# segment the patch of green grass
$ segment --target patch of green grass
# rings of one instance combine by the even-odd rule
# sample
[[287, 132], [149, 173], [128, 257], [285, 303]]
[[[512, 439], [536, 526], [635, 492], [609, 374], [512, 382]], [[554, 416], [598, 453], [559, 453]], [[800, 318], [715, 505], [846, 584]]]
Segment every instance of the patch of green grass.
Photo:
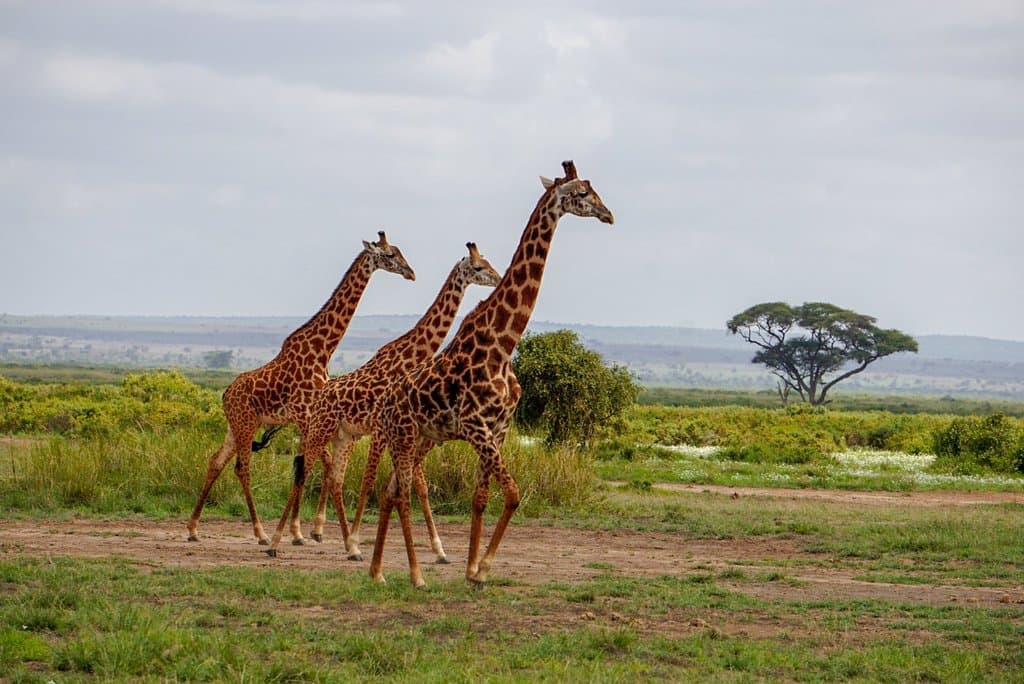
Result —
[[46, 641], [32, 632], [30, 626], [24, 625], [20, 629], [10, 627], [0, 628], [0, 665], [10, 666], [17, 663], [43, 661], [50, 657], [50, 649]]
[[[416, 591], [401, 581], [377, 586], [361, 573], [272, 568], [157, 569], [137, 567], [127, 561], [54, 558], [52, 562], [29, 559], [0, 559], [0, 579], [10, 590], [0, 595], [0, 661], [12, 680], [86, 678], [122, 681], [140, 679], [315, 681], [391, 679], [425, 681], [576, 679], [617, 681], [641, 678], [696, 679], [860, 679], [902, 681], [924, 678], [1002, 680], [1024, 665], [1019, 647], [1024, 631], [1018, 612], [965, 606], [943, 607], [892, 604], [884, 601], [795, 601], [758, 599], [716, 585], [722, 579], [745, 579], [745, 583], [786, 581], [786, 575], [748, 576], [727, 571], [646, 578], [603, 574], [585, 581], [474, 591], [462, 581], [434, 582], [429, 591]], [[761, 616], [791, 627], [746, 637], [741, 626]], [[885, 638], [847, 639], [866, 620], [891, 631]], [[60, 619], [22, 626], [26, 608], [54, 611]], [[642, 636], [635, 624], [677, 626], [654, 637]], [[700, 618], [705, 627], [684, 627]]]
[[869, 506], [829, 502], [826, 516], [822, 515], [822, 503], [816, 500], [746, 496], [735, 499], [716, 493], [682, 494], [656, 490], [649, 494], [638, 494], [626, 488], [607, 490], [600, 504], [584, 509], [562, 510], [554, 520], [560, 525], [607, 530], [633, 529], [681, 534], [680, 551], [685, 553], [685, 539], [739, 539], [755, 537], [790, 540], [810, 555], [791, 562], [853, 569], [860, 573], [898, 573], [923, 577], [929, 582], [972, 585], [1024, 583], [1024, 546], [1021, 542], [1020, 523], [1024, 505], [1013, 503], [953, 507]]
[[650, 491], [658, 483], [701, 484], [742, 487], [793, 488], [892, 492], [938, 490], [999, 491], [1024, 491], [1024, 477], [959, 477], [935, 475], [929, 472], [913, 472], [882, 463], [871, 468], [843, 466], [830, 459], [800, 463], [743, 461], [715, 456], [702, 457], [676, 453], [672, 459], [664, 456], [635, 459], [611, 459], [597, 460], [594, 465], [597, 476], [606, 481], [624, 482], [637, 491]]

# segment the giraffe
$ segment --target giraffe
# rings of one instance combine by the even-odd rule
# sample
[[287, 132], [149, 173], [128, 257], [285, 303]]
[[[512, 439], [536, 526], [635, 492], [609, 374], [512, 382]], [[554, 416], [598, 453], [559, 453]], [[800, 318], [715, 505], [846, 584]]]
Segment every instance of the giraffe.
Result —
[[[384, 400], [373, 433], [381, 448], [390, 449], [395, 471], [382, 492], [377, 533], [370, 569], [371, 578], [383, 583], [382, 557], [392, 510], [397, 507], [405, 541], [411, 582], [415, 587], [425, 587], [413, 546], [409, 495], [414, 468], [434, 445], [453, 439], [467, 440], [479, 456], [479, 469], [473, 498], [466, 579], [478, 586], [484, 585], [506, 527], [520, 501], [519, 489], [499, 453], [521, 391], [511, 367], [511, 355], [524, 332], [536, 302], [551, 241], [559, 219], [569, 213], [613, 224], [614, 217], [587, 180], [578, 179], [574, 163], [563, 161], [564, 177], [556, 180], [541, 179], [545, 189], [528, 222], [510, 266], [492, 293], [467, 315], [451, 341], [436, 357], [423, 363], [393, 387]], [[483, 519], [491, 477], [502, 486], [504, 506], [482, 559], [480, 553]]]
[[[223, 444], [209, 459], [206, 479], [187, 526], [190, 541], [198, 541], [198, 522], [211, 488], [230, 459], [236, 458], [235, 472], [243, 488], [255, 536], [263, 546], [269, 543], [254, 505], [250, 484], [250, 461], [252, 449], [262, 446], [251, 441], [254, 433], [260, 425], [273, 431], [293, 420], [289, 407], [299, 397], [325, 385], [328, 379], [328, 363], [346, 331], [355, 309], [373, 272], [379, 269], [402, 275], [406, 280], [415, 280], [415, 275], [398, 247], [388, 243], [384, 232], [380, 230], [378, 242], [363, 241], [363, 247], [328, 300], [312, 318], [288, 336], [276, 357], [260, 368], [240, 374], [223, 393], [222, 405], [229, 426]], [[270, 438], [266, 433], [261, 445]]]
[[[300, 412], [304, 417], [297, 420], [302, 432], [300, 465], [296, 466], [296, 479], [291, 497], [267, 551], [268, 555], [275, 556], [289, 511], [292, 515], [291, 533], [294, 543], [302, 538], [299, 522], [299, 505], [303, 484], [316, 461], [324, 462], [325, 475], [312, 536], [317, 542], [322, 540], [328, 492], [332, 496], [346, 541], [350, 535], [345, 520], [342, 488], [349, 455], [359, 438], [370, 433], [379, 402], [389, 386], [439, 349], [454, 321], [466, 291], [471, 284], [495, 287], [501, 276], [479, 252], [475, 243], [466, 243], [469, 254], [454, 265], [433, 302], [413, 328], [378, 350], [374, 356], [356, 371], [330, 380], [323, 389], [312, 396], [308, 410]], [[417, 489], [438, 559], [446, 558], [434, 525], [426, 495], [426, 482], [418, 468]], [[368, 462], [362, 482], [357, 523], [361, 516], [369, 490], [376, 478], [379, 459]], [[326, 449], [328, 442], [333, 446], [329, 455]]]

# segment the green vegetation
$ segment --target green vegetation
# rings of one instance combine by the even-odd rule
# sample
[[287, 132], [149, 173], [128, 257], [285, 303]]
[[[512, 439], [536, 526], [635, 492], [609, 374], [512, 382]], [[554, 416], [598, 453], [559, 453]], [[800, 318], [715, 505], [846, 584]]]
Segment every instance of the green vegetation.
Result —
[[[571, 540], [550, 552], [574, 572], [525, 581], [518, 575], [503, 576], [509, 556], [498, 553], [492, 586], [480, 592], [428, 565], [428, 591], [414, 591], [394, 566], [387, 585], [372, 584], [363, 565], [332, 563], [329, 571], [282, 565], [189, 567], [112, 557], [97, 559], [35, 556], [0, 536], [0, 679], [11, 682], [208, 680], [303, 681], [598, 681], [1019, 681], [1024, 670], [1024, 619], [1018, 602], [1024, 574], [1020, 502], [952, 506], [864, 505], [836, 496], [829, 500], [671, 491], [662, 483], [683, 483], [891, 490], [958, 488], [1024, 491], [1024, 477], [994, 474], [1023, 432], [1020, 418], [794, 408], [648, 406], [631, 407], [619, 422], [596, 433], [591, 449], [552, 448], [513, 434], [502, 450], [524, 496], [510, 535], [518, 524], [557, 526], [567, 533], [603, 534], [614, 554], [575, 556]], [[124, 373], [102, 381], [56, 378], [17, 382], [0, 377], [0, 433], [17, 436], [0, 440], [0, 505], [9, 517], [46, 519], [88, 516], [183, 520], [198, 493], [208, 458], [224, 436], [218, 393], [174, 372]], [[435, 451], [425, 463], [435, 511], [465, 523], [477, 459], [466, 445], [453, 442]], [[253, 486], [262, 517], [276, 521], [287, 496], [297, 433], [290, 427], [253, 460]], [[212, 492], [208, 515], [243, 520], [247, 514], [237, 483], [228, 468]], [[671, 561], [663, 574], [644, 569], [644, 555], [617, 546], [648, 532]], [[350, 460], [345, 491], [355, 493], [367, 451], [361, 443]], [[821, 578], [837, 577], [857, 591], [820, 592]], [[309, 520], [319, 489], [316, 477], [308, 490], [304, 518]]]
[[[31, 384], [107, 384], [119, 384], [127, 375], [143, 372], [158, 372], [151, 369], [145, 371], [135, 368], [104, 365], [50, 364], [0, 363], [0, 376], [20, 383]], [[184, 367], [175, 369], [175, 371], [203, 388], [221, 391], [238, 375], [238, 371], [203, 369]]]
[[[190, 509], [202, 485], [208, 459], [224, 438], [226, 427], [217, 393], [192, 383], [175, 371], [126, 375], [119, 386], [91, 384], [27, 385], [0, 378], [0, 432], [33, 437], [25, 443], [0, 447], [10, 457], [0, 462], [0, 500], [9, 511], [54, 511], [70, 509], [81, 512], [111, 514], [140, 513], [162, 517]], [[588, 453], [566, 448], [549, 449], [511, 439], [503, 451], [508, 464], [516, 473], [522, 496], [521, 508], [527, 514], [570, 502], [586, 502], [592, 494], [595, 482]], [[438, 511], [468, 511], [479, 459], [465, 443], [449, 443], [435, 450], [424, 465]], [[296, 430], [289, 427], [270, 447], [254, 456], [253, 487], [261, 516], [276, 520], [286, 501], [291, 480], [291, 458], [298, 450]], [[210, 495], [212, 514], [244, 515], [245, 503], [233, 474], [226, 468]], [[357, 491], [367, 455], [366, 440], [354, 451], [346, 475], [346, 492]], [[319, 496], [320, 470], [307, 490], [307, 503]], [[390, 476], [390, 461], [384, 461], [379, 478]]]
[[[554, 507], [590, 505], [597, 495], [597, 476], [634, 483], [672, 482], [896, 490], [936, 488], [1017, 489], [1021, 483], [984, 476], [1018, 460], [1022, 420], [1014, 418], [965, 421], [946, 415], [845, 411], [792, 407], [787, 410], [734, 407], [702, 408], [635, 406], [611, 427], [606, 427], [590, 449], [554, 448], [511, 437], [502, 451], [522, 490], [522, 515], [541, 516]], [[95, 383], [23, 384], [0, 377], [0, 432], [31, 438], [0, 446], [0, 501], [9, 511], [75, 511], [96, 514], [141, 514], [163, 517], [189, 510], [202, 483], [208, 458], [223, 440], [225, 425], [217, 392], [202, 388], [176, 372], [127, 373], [117, 385]], [[450, 443], [434, 451], [425, 464], [432, 500], [440, 513], [463, 513], [469, 509], [478, 458], [465, 443]], [[276, 520], [286, 500], [292, 458], [298, 449], [296, 431], [290, 427], [265, 451], [254, 456], [253, 485], [261, 516]], [[869, 466], [840, 463], [835, 455], [853, 447], [917, 454], [931, 453], [936, 443], [953, 445], [935, 461], [904, 467], [882, 457]], [[245, 509], [240, 490], [229, 468], [217, 483], [210, 497], [211, 515], [244, 516]], [[346, 474], [346, 492], [354, 492], [366, 458], [365, 442], [356, 448]], [[984, 441], [974, 424], [1000, 426], [1002, 438]], [[718, 447], [718, 451], [697, 456], [664, 447]], [[319, 468], [307, 494], [307, 503], [319, 495]], [[379, 477], [388, 478], [390, 465], [386, 459]]]
[[432, 578], [428, 591], [418, 591], [401, 581], [377, 586], [360, 569], [303, 570], [279, 566], [192, 568], [158, 567], [122, 559], [0, 558], [0, 666], [11, 681], [84, 680], [125, 681], [253, 679], [259, 681], [427, 681], [646, 680], [1014, 681], [1024, 669], [1024, 620], [1017, 605], [968, 601], [933, 604], [900, 597], [823, 597], [801, 578], [812, 571], [854, 573], [861, 581], [946, 587], [1020, 586], [1024, 549], [1018, 542], [1020, 505], [949, 511], [922, 509], [865, 509], [838, 503], [823, 520], [817, 503], [700, 495], [685, 498], [611, 492], [602, 511], [578, 511], [555, 522], [615, 530], [651, 528], [676, 532], [682, 550], [692, 541], [759, 540], [803, 553], [719, 567], [692, 565], [672, 575], [637, 577], [611, 563], [579, 562], [590, 574], [570, 583], [556, 576], [536, 584], [507, 583], [476, 592], [463, 581]]
[[786, 410], [739, 407], [723, 407], [703, 408], [638, 406], [626, 414], [624, 431], [614, 436], [617, 441], [634, 444], [716, 446], [746, 448], [754, 445], [776, 449], [803, 448], [813, 449], [822, 454], [854, 447], [868, 447], [913, 453], [931, 452], [932, 436], [936, 430], [944, 428], [952, 421], [953, 417], [931, 414], [897, 415], [884, 412], [850, 411], [834, 411], [797, 405]]
[[616, 365], [608, 368], [600, 355], [583, 347], [575, 331], [561, 330], [556, 332], [523, 336], [511, 363], [522, 388], [522, 396], [516, 410], [516, 421], [528, 430], [544, 432], [548, 444], [584, 444], [590, 441], [599, 428], [607, 426], [635, 402], [639, 389], [625, 367]]
[[938, 462], [949, 470], [972, 474], [988, 471], [1005, 472], [1024, 472], [1024, 426], [1001, 414], [995, 414], [982, 418], [959, 418], [952, 421], [947, 428], [934, 433], [934, 450], [939, 458]]
[[[896, 414], [986, 415], [998, 413], [1020, 418], [1024, 417], [1024, 401], [992, 399], [966, 399], [949, 396], [937, 397], [914, 395], [871, 395], [851, 393], [834, 394], [828, 408], [832, 411], [883, 411]], [[742, 406], [758, 408], [780, 408], [781, 404], [777, 393], [769, 391], [706, 389], [701, 388], [647, 387], [642, 390], [637, 400], [640, 405], [653, 406], [703, 408], [719, 406]]]

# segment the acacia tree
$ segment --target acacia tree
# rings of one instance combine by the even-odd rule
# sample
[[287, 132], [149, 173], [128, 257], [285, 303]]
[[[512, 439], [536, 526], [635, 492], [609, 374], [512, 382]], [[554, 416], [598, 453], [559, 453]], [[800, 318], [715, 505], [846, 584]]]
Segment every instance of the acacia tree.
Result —
[[522, 389], [522, 395], [515, 414], [516, 421], [525, 428], [545, 431], [547, 443], [587, 443], [597, 428], [620, 414], [636, 400], [639, 389], [626, 368], [618, 365], [606, 366], [600, 354], [584, 347], [574, 331], [561, 330], [549, 333], [524, 335], [511, 362]]
[[763, 364], [779, 379], [780, 396], [785, 397], [789, 390], [796, 391], [804, 401], [812, 405], [825, 405], [827, 392], [838, 383], [866, 369], [868, 365], [881, 358], [897, 352], [918, 351], [917, 342], [910, 336], [898, 330], [877, 328], [875, 318], [838, 307], [829, 303], [813, 302], [794, 307], [782, 302], [770, 302], [756, 305], [736, 315], [726, 323], [728, 330], [760, 348], [751, 362]]

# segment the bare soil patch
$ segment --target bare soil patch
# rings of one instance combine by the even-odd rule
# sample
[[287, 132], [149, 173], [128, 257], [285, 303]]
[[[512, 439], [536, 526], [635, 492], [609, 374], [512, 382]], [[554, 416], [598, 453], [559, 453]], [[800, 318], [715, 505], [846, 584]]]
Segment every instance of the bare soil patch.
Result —
[[[1024, 588], [910, 585], [855, 580], [856, 571], [822, 564], [795, 567], [786, 561], [806, 559], [821, 563], [828, 557], [803, 551], [798, 541], [785, 537], [764, 536], [721, 540], [690, 540], [672, 533], [586, 530], [513, 523], [503, 542], [492, 575], [526, 585], [581, 582], [603, 573], [634, 577], [686, 576], [737, 568], [754, 577], [777, 569], [787, 581], [750, 582], [738, 581], [727, 585], [737, 591], [768, 599], [795, 600], [870, 599], [938, 605], [971, 604], [993, 606], [1019, 606], [1024, 613]], [[187, 542], [184, 523], [135, 519], [109, 521], [85, 519], [65, 521], [0, 521], [0, 557], [124, 557], [144, 567], [208, 568], [221, 566], [270, 567], [367, 572], [372, 543], [363, 540], [364, 562], [347, 561], [337, 528], [327, 528], [328, 537], [321, 545], [308, 540], [305, 546], [282, 545], [278, 558], [269, 558], [251, 536], [245, 521], [205, 520], [200, 527], [201, 542]], [[422, 525], [416, 525], [417, 552], [428, 582], [462, 578], [469, 531], [466, 524], [443, 524], [438, 527], [453, 563], [436, 566]], [[393, 522], [385, 553], [385, 570], [390, 582], [407, 582], [407, 562], [397, 522]]]

